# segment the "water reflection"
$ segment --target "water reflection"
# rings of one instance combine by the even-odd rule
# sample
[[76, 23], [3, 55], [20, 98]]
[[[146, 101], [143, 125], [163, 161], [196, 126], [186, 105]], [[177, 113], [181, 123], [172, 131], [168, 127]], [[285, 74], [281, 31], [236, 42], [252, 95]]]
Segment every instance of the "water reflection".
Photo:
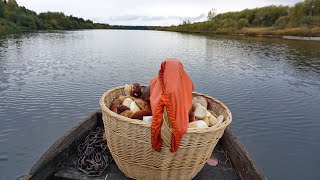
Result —
[[289, 63], [301, 70], [311, 71], [315, 72], [319, 74], [320, 65], [319, 56], [320, 42], [314, 41], [305, 41], [289, 40], [274, 38], [261, 38], [253, 37], [231, 36], [211, 36], [206, 45], [210, 44], [210, 40], [216, 40], [218, 39], [224, 41], [228, 40], [233, 42], [231, 44], [233, 48], [237, 48], [237, 51], [243, 51], [243, 55], [253, 53], [257, 55], [258, 57], [263, 58], [267, 57], [268, 59], [273, 60], [279, 61], [280, 59], [285, 60]]

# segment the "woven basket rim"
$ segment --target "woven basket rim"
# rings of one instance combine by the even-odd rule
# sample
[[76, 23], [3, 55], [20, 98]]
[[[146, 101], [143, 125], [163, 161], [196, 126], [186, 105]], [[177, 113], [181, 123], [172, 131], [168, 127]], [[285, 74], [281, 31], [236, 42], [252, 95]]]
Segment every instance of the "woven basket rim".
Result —
[[[123, 89], [125, 87], [123, 86], [119, 86], [114, 88], [113, 88], [104, 93], [100, 99], [100, 105], [103, 111], [104, 111], [111, 116], [119, 120], [127, 122], [131, 124], [133, 124], [149, 128], [151, 128], [151, 123], [142, 121], [141, 120], [133, 119], [120, 115], [110, 110], [109, 107], [107, 107], [104, 100], [107, 95], [112, 92], [119, 89]], [[229, 125], [232, 121], [232, 116], [231, 112], [226, 105], [221, 102], [218, 100], [205, 94], [194, 92], [193, 93], [194, 95], [201, 96], [205, 97], [206, 99], [210, 99], [216, 103], [217, 103], [226, 110], [226, 112], [230, 118], [226, 120], [219, 126], [216, 125], [211, 127], [205, 128], [188, 128], [186, 132], [187, 133], [203, 133], [216, 131], [220, 129], [224, 128]]]

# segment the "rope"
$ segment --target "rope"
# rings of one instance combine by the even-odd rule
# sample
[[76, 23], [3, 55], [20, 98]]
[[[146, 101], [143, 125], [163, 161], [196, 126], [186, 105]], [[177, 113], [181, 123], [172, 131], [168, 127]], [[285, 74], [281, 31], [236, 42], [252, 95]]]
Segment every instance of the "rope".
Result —
[[78, 154], [79, 158], [75, 163], [76, 168], [89, 176], [101, 176], [106, 168], [107, 168], [109, 164], [113, 159], [107, 147], [106, 141], [103, 138], [103, 129], [98, 127], [95, 129], [97, 130], [92, 132], [86, 137], [84, 142], [78, 146]]

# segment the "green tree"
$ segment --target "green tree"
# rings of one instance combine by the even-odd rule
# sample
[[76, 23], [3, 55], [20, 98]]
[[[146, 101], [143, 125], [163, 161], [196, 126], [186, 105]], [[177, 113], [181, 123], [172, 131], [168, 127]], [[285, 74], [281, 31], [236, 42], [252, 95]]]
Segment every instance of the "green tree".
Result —
[[0, 18], [2, 18], [4, 13], [4, 10], [5, 6], [4, 1], [0, 0]]
[[305, 0], [305, 15], [310, 16], [319, 16], [320, 14], [320, 0]]
[[274, 26], [278, 28], [285, 28], [288, 24], [290, 20], [290, 16], [282, 16], [278, 18], [275, 22]]
[[237, 28], [240, 29], [245, 28], [243, 27], [248, 27], [249, 25], [248, 19], [244, 18], [241, 18], [237, 23]]
[[18, 7], [18, 5], [16, 1], [17, 0], [7, 0], [7, 4], [10, 6], [11, 5], [17, 7]]
[[296, 27], [302, 24], [302, 21], [306, 11], [307, 11], [306, 4], [304, 2], [300, 2], [300, 3], [295, 4], [295, 6], [290, 9], [290, 20], [289, 25], [295, 27]]

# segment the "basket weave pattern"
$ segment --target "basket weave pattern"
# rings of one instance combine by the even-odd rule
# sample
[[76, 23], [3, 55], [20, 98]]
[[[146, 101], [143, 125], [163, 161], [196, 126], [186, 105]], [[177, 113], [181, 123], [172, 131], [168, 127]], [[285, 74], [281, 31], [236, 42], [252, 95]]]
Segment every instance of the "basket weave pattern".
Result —
[[213, 111], [219, 115], [224, 115], [225, 120], [220, 127], [214, 126], [209, 128], [201, 129], [192, 128], [187, 130], [182, 139], [178, 150], [174, 153], [171, 152], [171, 138], [172, 132], [170, 122], [165, 113], [161, 134], [163, 143], [162, 144], [161, 152], [154, 151], [151, 144], [151, 124], [138, 120], [134, 120], [114, 113], [109, 108], [113, 101], [121, 95], [124, 95], [123, 87], [117, 87], [106, 92], [100, 99], [100, 104], [102, 108], [103, 118], [107, 140], [108, 147], [119, 169], [128, 177], [136, 179], [193, 179], [205, 164], [217, 143], [223, 134], [226, 127], [231, 123], [232, 119], [231, 113], [227, 107], [217, 100], [206, 95], [195, 93], [192, 95], [204, 96], [208, 102], [208, 109]]

